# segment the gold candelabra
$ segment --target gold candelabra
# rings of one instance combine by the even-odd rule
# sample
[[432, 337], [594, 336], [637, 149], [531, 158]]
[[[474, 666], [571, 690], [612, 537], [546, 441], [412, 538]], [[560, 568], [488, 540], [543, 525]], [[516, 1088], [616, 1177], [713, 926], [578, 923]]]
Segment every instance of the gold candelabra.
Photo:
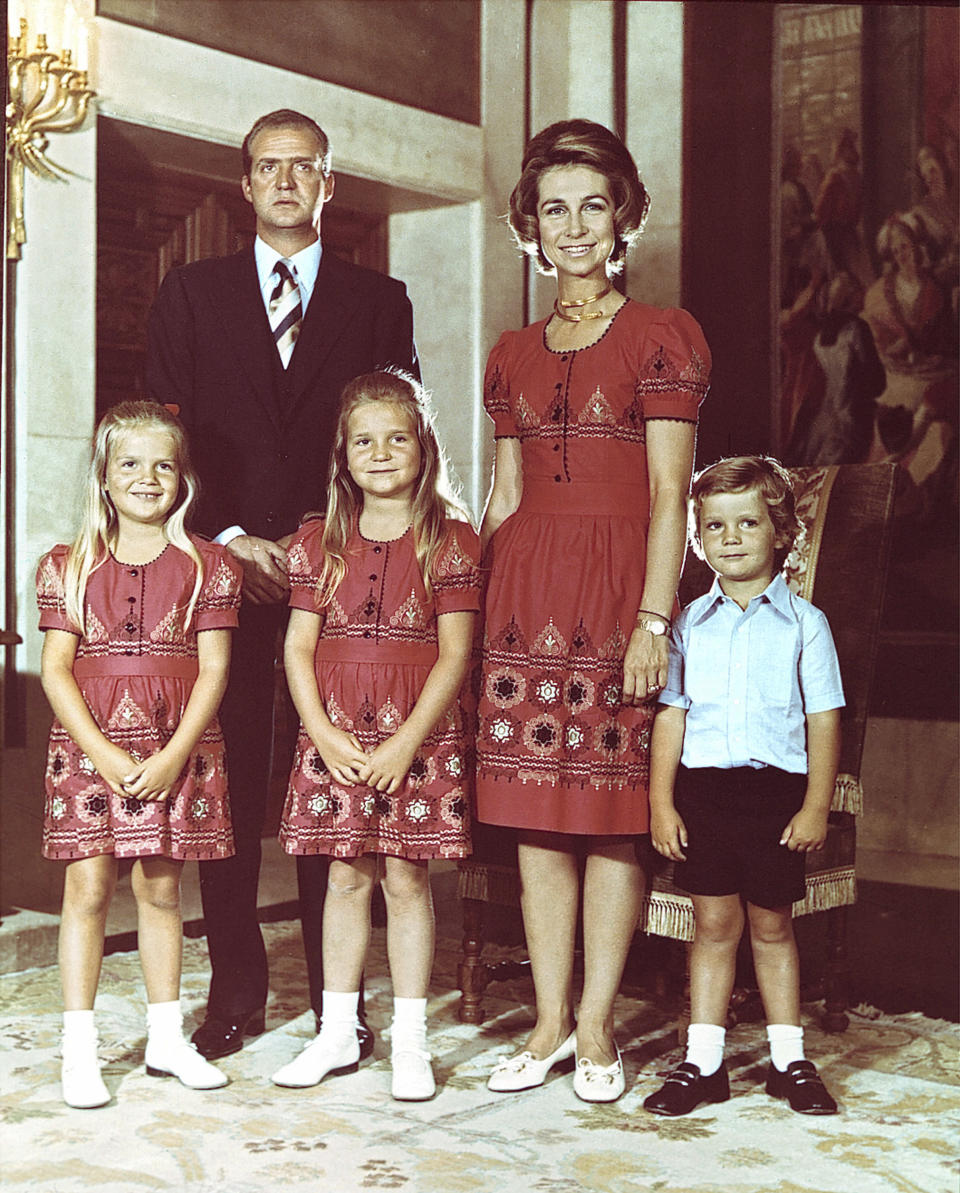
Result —
[[7, 259], [18, 259], [26, 239], [24, 212], [24, 166], [43, 179], [65, 182], [72, 171], [51, 161], [46, 155], [49, 132], [71, 132], [83, 124], [91, 98], [97, 93], [88, 87], [87, 72], [72, 64], [73, 51], [66, 47], [58, 53], [47, 48], [47, 35], [37, 34], [35, 51], [29, 52], [27, 20], [21, 17], [19, 37], [11, 37], [8, 49], [8, 101], [6, 109], [7, 213]]

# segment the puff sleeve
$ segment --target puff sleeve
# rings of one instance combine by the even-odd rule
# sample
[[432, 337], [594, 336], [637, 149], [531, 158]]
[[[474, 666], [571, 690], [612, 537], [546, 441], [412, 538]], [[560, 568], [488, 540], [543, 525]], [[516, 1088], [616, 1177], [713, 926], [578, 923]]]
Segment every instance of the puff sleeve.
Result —
[[448, 524], [449, 538], [434, 567], [433, 588], [436, 614], [465, 611], [480, 611], [480, 540], [475, 530], [468, 523], [450, 520]]
[[217, 544], [204, 542], [196, 544], [200, 550], [204, 571], [204, 580], [197, 602], [193, 629], [197, 631], [237, 628], [238, 622], [238, 612], [241, 600], [242, 570], [225, 549]]
[[44, 555], [38, 566], [36, 576], [36, 597], [40, 615], [39, 627], [42, 632], [51, 629], [63, 630], [77, 635], [81, 634], [80, 628], [67, 618], [65, 601], [64, 572], [69, 548], [64, 545], [58, 545]]
[[293, 537], [288, 549], [288, 579], [290, 587], [289, 607], [305, 610], [319, 615], [322, 611], [316, 602], [316, 595], [321, 569], [321, 539], [325, 523], [323, 517], [306, 521]]
[[702, 331], [696, 320], [684, 310], [665, 310], [648, 328], [643, 360], [636, 382], [636, 394], [643, 407], [644, 419], [671, 419], [696, 422], [700, 405], [708, 392], [711, 366], [711, 355]]
[[507, 370], [508, 352], [508, 344], [512, 333], [504, 332], [489, 355], [485, 374], [483, 397], [485, 410], [494, 423], [494, 438], [516, 438], [519, 434], [510, 400], [510, 390]]

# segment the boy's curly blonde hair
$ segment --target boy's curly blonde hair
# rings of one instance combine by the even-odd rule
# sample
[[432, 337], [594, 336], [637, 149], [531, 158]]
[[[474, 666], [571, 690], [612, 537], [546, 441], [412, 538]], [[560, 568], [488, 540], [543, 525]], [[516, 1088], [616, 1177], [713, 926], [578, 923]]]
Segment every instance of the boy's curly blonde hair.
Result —
[[688, 540], [695, 554], [705, 560], [700, 533], [700, 517], [703, 500], [709, 496], [757, 489], [767, 506], [778, 539], [783, 545], [776, 548], [774, 555], [775, 565], [778, 572], [804, 526], [797, 515], [792, 480], [788, 471], [778, 460], [768, 456], [753, 455], [725, 458], [703, 469], [695, 475], [688, 500]]

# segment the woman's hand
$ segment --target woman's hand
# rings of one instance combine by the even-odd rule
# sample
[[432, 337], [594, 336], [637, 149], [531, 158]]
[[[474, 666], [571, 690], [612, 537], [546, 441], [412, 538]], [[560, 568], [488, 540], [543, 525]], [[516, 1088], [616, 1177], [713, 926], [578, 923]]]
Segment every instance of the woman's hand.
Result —
[[416, 744], [410, 745], [398, 731], [375, 748], [366, 758], [366, 764], [360, 773], [361, 781], [379, 791], [393, 794], [400, 786], [409, 770], [416, 752]]
[[332, 777], [341, 785], [352, 786], [364, 781], [361, 772], [366, 768], [367, 756], [355, 735], [331, 725], [324, 733], [321, 739], [314, 742]]
[[688, 837], [685, 824], [673, 805], [669, 809], [659, 810], [651, 807], [651, 820], [650, 825], [651, 841], [655, 849], [666, 858], [676, 861], [686, 861], [686, 856], [684, 852], [688, 845]]
[[669, 650], [666, 636], [654, 635], [649, 631], [636, 627], [632, 634], [627, 647], [623, 667], [622, 704], [635, 706], [655, 700], [667, 681]]

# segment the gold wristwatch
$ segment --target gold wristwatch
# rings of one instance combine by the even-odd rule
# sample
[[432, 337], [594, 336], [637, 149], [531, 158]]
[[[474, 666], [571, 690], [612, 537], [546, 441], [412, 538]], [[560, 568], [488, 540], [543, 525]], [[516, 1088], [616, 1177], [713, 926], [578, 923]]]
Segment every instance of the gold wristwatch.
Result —
[[655, 614], [641, 612], [637, 618], [637, 627], [650, 633], [655, 636], [663, 636], [668, 634], [670, 629], [670, 623], [667, 619]]

